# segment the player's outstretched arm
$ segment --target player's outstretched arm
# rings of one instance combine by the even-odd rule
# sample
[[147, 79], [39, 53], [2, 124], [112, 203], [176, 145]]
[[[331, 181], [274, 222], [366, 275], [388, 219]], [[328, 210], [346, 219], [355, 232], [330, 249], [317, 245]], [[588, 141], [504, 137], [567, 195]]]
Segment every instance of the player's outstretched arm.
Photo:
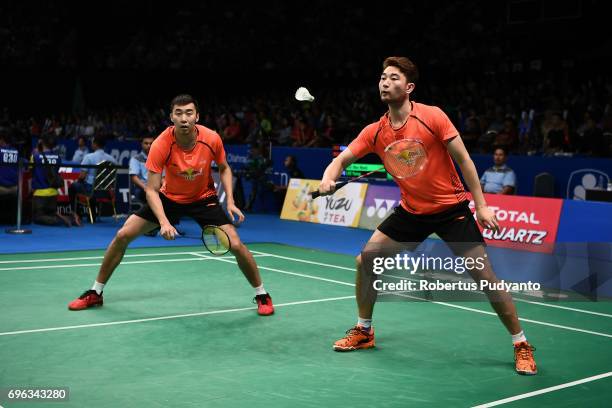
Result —
[[150, 207], [160, 223], [160, 233], [166, 240], [173, 240], [177, 234], [176, 230], [170, 223], [165, 214], [161, 200], [159, 196], [159, 191], [162, 184], [162, 177], [160, 173], [156, 173], [149, 170], [146, 187], [145, 189], [147, 201]]
[[235, 205], [233, 196], [232, 173], [231, 169], [226, 160], [221, 163], [217, 163], [219, 170], [220, 180], [226, 194], [227, 206], [226, 205], [227, 211], [233, 223], [237, 216], [239, 224], [244, 221], [245, 217], [239, 208]]
[[458, 136], [450, 140], [447, 144], [447, 149], [450, 155], [459, 166], [464, 179], [474, 200], [476, 211], [476, 216], [478, 221], [483, 227], [497, 231], [499, 227], [497, 220], [493, 211], [487, 207], [475, 166], [464, 145], [461, 138]]
[[321, 183], [319, 186], [319, 191], [320, 195], [329, 195], [334, 193], [335, 189], [336, 181], [340, 176], [345, 168], [357, 160], [357, 157], [353, 155], [351, 151], [347, 148], [329, 164], [324, 172]]

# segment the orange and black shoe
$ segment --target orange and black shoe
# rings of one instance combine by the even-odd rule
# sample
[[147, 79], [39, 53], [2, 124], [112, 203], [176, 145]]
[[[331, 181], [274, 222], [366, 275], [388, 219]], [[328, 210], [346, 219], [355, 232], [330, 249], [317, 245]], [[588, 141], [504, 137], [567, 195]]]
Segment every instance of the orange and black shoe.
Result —
[[274, 307], [270, 295], [267, 293], [260, 295], [256, 295], [254, 299], [253, 298], [253, 303], [257, 303], [258, 309], [258, 314], [263, 316], [272, 315], [274, 312]]
[[334, 343], [333, 348], [336, 351], [351, 351], [359, 349], [375, 348], [374, 330], [372, 326], [369, 331], [358, 325], [346, 331], [346, 336]]
[[535, 348], [527, 342], [525, 341], [514, 344], [514, 348], [515, 364], [516, 372], [522, 375], [537, 375], [537, 367], [534, 359], [533, 352]]
[[80, 296], [76, 299], [69, 303], [68, 308], [71, 310], [81, 310], [97, 306], [103, 306], [103, 294], [101, 293], [98, 295], [96, 291], [92, 289], [86, 291]]

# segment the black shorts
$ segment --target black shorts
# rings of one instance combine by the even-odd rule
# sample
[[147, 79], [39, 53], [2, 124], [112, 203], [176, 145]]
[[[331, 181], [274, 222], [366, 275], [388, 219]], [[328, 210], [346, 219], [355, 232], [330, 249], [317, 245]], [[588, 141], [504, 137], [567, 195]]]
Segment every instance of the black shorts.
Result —
[[[217, 196], [213, 196], [206, 199], [187, 204], [182, 204], [171, 200], [161, 193], [159, 194], [164, 210], [165, 214], [172, 225], [176, 224], [182, 216], [192, 217], [201, 227], [208, 225], [212, 225], [219, 226], [232, 223], [231, 222], [219, 202]], [[160, 224], [147, 202], [143, 207], [134, 214], [153, 223]]]
[[401, 205], [395, 208], [394, 212], [379, 225], [377, 229], [395, 241], [405, 243], [420, 243], [433, 233], [437, 234], [441, 239], [448, 243], [473, 243], [484, 244], [484, 239], [469, 208], [469, 201], [464, 201], [449, 209], [439, 213], [423, 215], [412, 214], [405, 210]]

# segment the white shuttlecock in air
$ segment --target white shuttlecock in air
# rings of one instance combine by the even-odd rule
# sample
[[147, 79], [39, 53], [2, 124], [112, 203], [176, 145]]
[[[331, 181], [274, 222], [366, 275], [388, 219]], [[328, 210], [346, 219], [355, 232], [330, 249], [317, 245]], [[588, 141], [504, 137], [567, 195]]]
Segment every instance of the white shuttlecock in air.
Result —
[[301, 87], [297, 89], [295, 96], [296, 99], [300, 101], [306, 101], [311, 102], [315, 99], [305, 87]]

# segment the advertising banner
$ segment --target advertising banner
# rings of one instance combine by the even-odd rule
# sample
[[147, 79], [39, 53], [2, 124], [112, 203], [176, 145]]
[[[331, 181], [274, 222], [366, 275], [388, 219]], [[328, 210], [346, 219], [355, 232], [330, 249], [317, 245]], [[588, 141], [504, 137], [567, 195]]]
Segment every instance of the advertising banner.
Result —
[[290, 179], [281, 214], [281, 219], [319, 223], [317, 216], [319, 205], [318, 200], [311, 200], [309, 193], [317, 189], [321, 180], [301, 179]]
[[317, 189], [321, 180], [299, 179], [290, 179], [281, 215], [282, 219], [302, 221], [334, 225], [357, 227], [367, 188], [367, 184], [357, 183], [350, 183], [331, 196], [320, 197], [312, 201], [309, 193]]
[[400, 199], [400, 189], [396, 186], [392, 186], [370, 185], [368, 188], [363, 208], [359, 222], [359, 228], [375, 230], [381, 222], [389, 216], [394, 208], [399, 205]]
[[[499, 233], [488, 230], [481, 230], [488, 245], [536, 252], [551, 253], [555, 243], [563, 201], [562, 199], [542, 198], [491, 194], [485, 194], [485, 199], [488, 205], [496, 214], [500, 227]], [[470, 203], [470, 207], [474, 212], [474, 204], [473, 199]]]

